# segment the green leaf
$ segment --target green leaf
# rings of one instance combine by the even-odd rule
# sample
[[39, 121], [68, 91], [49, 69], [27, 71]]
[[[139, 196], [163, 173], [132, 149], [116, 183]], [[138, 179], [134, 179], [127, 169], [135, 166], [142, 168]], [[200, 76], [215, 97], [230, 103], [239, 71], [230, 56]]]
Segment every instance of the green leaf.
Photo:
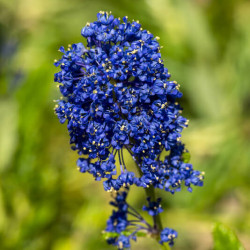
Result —
[[[103, 238], [106, 240], [110, 238], [114, 238], [119, 236], [120, 234], [118, 233], [113, 232], [109, 232], [103, 231], [102, 234]], [[143, 232], [137, 232], [136, 235], [138, 237], [146, 237], [147, 235], [147, 233]], [[123, 231], [121, 234], [127, 236], [131, 235], [131, 232], [127, 231]]]
[[214, 248], [212, 249], [217, 250], [224, 250], [222, 249], [231, 250], [243, 250], [245, 249], [234, 232], [231, 229], [224, 225], [220, 223], [216, 223], [213, 230]]
[[182, 155], [182, 159], [184, 163], [188, 163], [190, 160], [191, 156], [189, 152], [183, 152]]
[[105, 240], [109, 239], [110, 238], [114, 238], [119, 236], [119, 234], [117, 233], [112, 232], [108, 232], [104, 231], [103, 233], [102, 231], [102, 235]]

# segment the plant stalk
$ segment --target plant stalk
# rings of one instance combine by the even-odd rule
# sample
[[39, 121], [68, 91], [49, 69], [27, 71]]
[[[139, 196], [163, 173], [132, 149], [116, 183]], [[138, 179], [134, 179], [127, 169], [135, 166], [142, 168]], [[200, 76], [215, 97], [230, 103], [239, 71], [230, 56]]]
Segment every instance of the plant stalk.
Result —
[[[154, 228], [156, 232], [156, 234], [154, 234], [153, 233], [152, 238], [155, 238], [158, 243], [160, 239], [160, 232], [161, 232], [163, 228], [161, 220], [160, 214], [156, 214], [158, 215], [153, 216], [154, 226]], [[148, 188], [145, 188], [146, 196], [149, 197], [150, 197], [151, 201], [156, 201], [155, 192], [154, 188], [151, 184]], [[168, 244], [167, 243], [163, 243], [161, 246], [161, 249], [168, 250], [170, 250], [170, 248]], [[139, 166], [136, 163], [136, 166], [140, 176], [144, 175], [143, 174]], [[138, 162], [139, 162], [138, 158], [137, 161]]]

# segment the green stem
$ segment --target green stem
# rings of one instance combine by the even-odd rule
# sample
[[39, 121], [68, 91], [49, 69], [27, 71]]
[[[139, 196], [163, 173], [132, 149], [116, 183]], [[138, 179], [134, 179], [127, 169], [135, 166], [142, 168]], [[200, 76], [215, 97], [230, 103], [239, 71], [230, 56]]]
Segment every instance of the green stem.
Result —
[[[157, 232], [158, 232], [156, 236], [152, 237], [155, 238], [159, 243], [160, 237], [159, 233], [161, 232], [163, 228], [161, 220], [160, 214], [157, 214], [157, 215], [153, 217], [155, 225], [154, 225], [156, 228]], [[145, 188], [145, 190], [147, 197], [150, 197], [152, 201], [156, 201], [155, 192], [154, 187], [152, 185], [147, 188]], [[161, 246], [161, 249], [166, 250], [170, 250], [170, 248], [168, 244], [167, 243], [163, 243]]]
[[[151, 184], [148, 188], [145, 188], [145, 190], [147, 197], [150, 197], [151, 199], [151, 201], [156, 201], [155, 193], [154, 188]], [[160, 214], [158, 214], [153, 217], [154, 219], [155, 226], [158, 232], [162, 231], [163, 227], [162, 226], [161, 217], [160, 219]]]
[[[160, 214], [156, 214], [158, 215], [153, 216], [154, 224], [154, 228], [155, 228], [157, 233], [151, 236], [154, 238], [159, 242], [160, 238], [160, 233], [162, 230], [163, 229], [161, 219]], [[150, 197], [151, 201], [156, 201], [155, 192], [154, 188], [151, 184], [148, 188], [145, 188], [146, 196], [149, 197]], [[161, 245], [161, 249], [168, 250], [170, 250], [170, 248], [168, 244], [167, 243], [163, 243], [163, 245]], [[141, 177], [143, 174], [139, 166], [136, 164], [137, 169]], [[139, 163], [138, 159], [137, 160]]]
[[163, 245], [161, 245], [161, 249], [166, 250], [170, 250], [171, 249], [167, 243], [163, 243]]

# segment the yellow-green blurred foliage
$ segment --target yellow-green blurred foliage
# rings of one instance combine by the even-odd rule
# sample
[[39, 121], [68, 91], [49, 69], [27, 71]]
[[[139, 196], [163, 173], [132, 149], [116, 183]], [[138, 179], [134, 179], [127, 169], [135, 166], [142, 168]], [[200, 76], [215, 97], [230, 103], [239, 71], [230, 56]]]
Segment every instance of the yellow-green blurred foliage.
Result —
[[[111, 11], [116, 16], [127, 16], [131, 19], [139, 20], [143, 27], [160, 37], [164, 62], [172, 74], [172, 78], [180, 83], [184, 96], [181, 101], [184, 108], [184, 115], [190, 119], [190, 127], [183, 132], [183, 139], [191, 153], [191, 160], [195, 168], [206, 171], [205, 184], [203, 188], [194, 188], [193, 194], [183, 191], [173, 196], [160, 190], [157, 194], [163, 197], [165, 210], [162, 223], [177, 230], [180, 234], [174, 249], [193, 250], [211, 249], [212, 245], [211, 229], [215, 222], [223, 222], [235, 231], [246, 248], [250, 249], [250, 117], [250, 2], [242, 0], [67, 0], [0, 0], [0, 168], [0, 249], [27, 250], [79, 250], [112, 249], [102, 238], [101, 234], [111, 210], [109, 206], [110, 194], [103, 192], [102, 183], [96, 182], [87, 174], [81, 174], [76, 169], [77, 152], [71, 151], [66, 126], [59, 123], [53, 112], [53, 99], [57, 99], [59, 94], [53, 80], [53, 75], [57, 70], [53, 65], [53, 60], [61, 56], [57, 49], [62, 45], [83, 41], [80, 32], [85, 23], [96, 20], [96, 13], [101, 10]], [[145, 201], [144, 191], [134, 188], [128, 197], [135, 207], [140, 208]], [[143, 250], [158, 249], [158, 245], [149, 238], [139, 239], [134, 248]]]

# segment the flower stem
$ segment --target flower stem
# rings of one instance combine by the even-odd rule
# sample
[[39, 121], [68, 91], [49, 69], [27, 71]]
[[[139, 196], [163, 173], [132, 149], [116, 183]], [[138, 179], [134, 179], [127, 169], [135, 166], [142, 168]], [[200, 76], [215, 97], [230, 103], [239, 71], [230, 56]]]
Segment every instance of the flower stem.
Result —
[[161, 249], [166, 250], [170, 250], [171, 249], [167, 243], [163, 243], [163, 245], [161, 245]]
[[[162, 226], [161, 217], [160, 219], [160, 214], [156, 214], [158, 215], [153, 216], [154, 222], [154, 227], [158, 232], [162, 231], [163, 227]], [[152, 185], [147, 188], [145, 188], [146, 195], [151, 198], [151, 201], [156, 201], [155, 193], [154, 188]]]
[[[163, 228], [161, 220], [160, 214], [156, 214], [158, 215], [153, 216], [154, 223], [154, 227], [157, 231], [157, 234], [155, 238], [159, 243], [160, 237], [160, 232], [161, 232]], [[147, 197], [150, 197], [152, 201], [156, 201], [155, 192], [154, 187], [152, 185], [147, 188], [145, 188], [145, 190]], [[168, 250], [170, 250], [170, 248], [168, 244], [167, 243], [163, 243], [161, 246], [161, 249]]]
[[[156, 234], [153, 234], [152, 237], [156, 239], [158, 243], [160, 240], [160, 233], [162, 230], [163, 229], [161, 219], [160, 214], [156, 214], [158, 215], [153, 216], [154, 224], [154, 228], [156, 232]], [[148, 188], [145, 188], [145, 190], [147, 197], [150, 197], [151, 201], [156, 201], [155, 192], [154, 188], [151, 184]], [[167, 243], [163, 243], [161, 246], [161, 249], [168, 250], [170, 250], [170, 248], [168, 244]], [[136, 165], [137, 169], [141, 177], [143, 174], [137, 163]], [[137, 162], [139, 162], [138, 160], [137, 158]]]

